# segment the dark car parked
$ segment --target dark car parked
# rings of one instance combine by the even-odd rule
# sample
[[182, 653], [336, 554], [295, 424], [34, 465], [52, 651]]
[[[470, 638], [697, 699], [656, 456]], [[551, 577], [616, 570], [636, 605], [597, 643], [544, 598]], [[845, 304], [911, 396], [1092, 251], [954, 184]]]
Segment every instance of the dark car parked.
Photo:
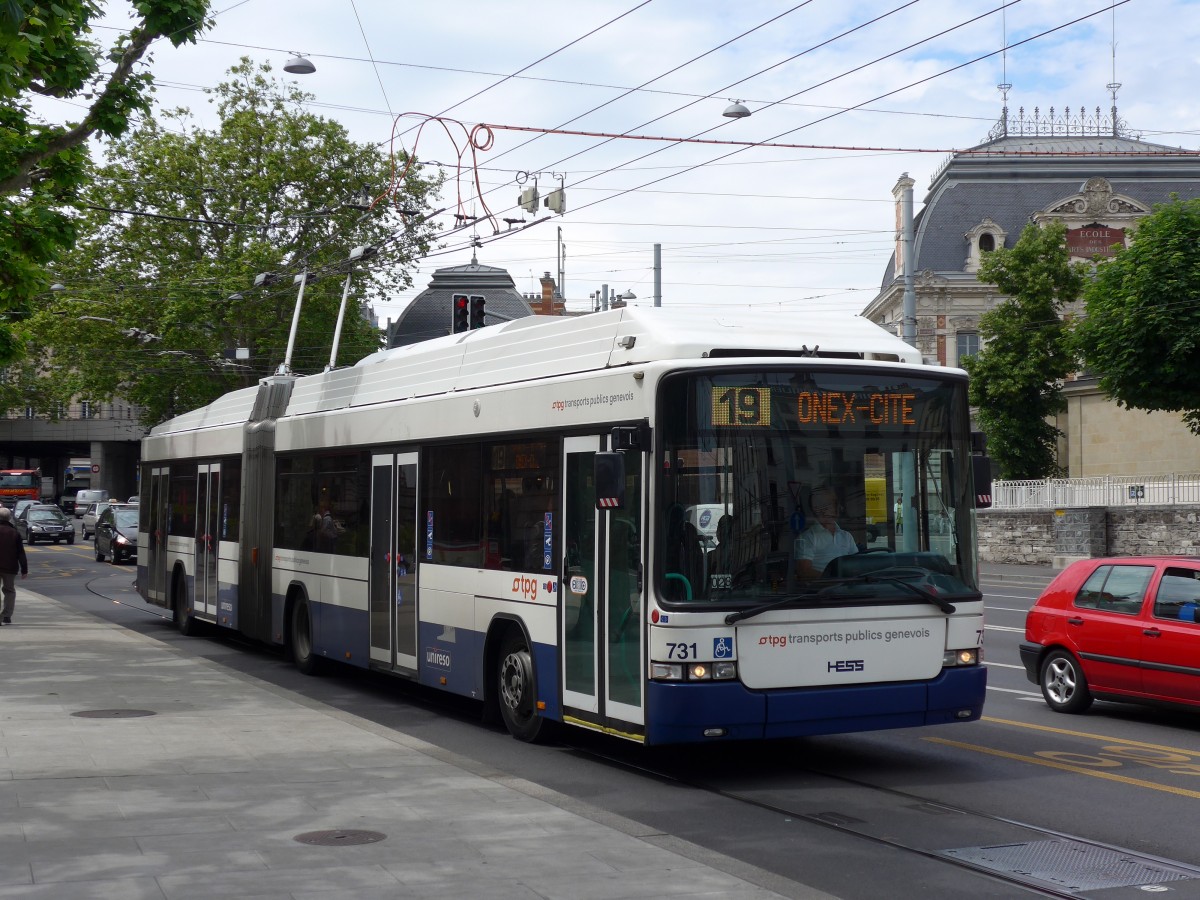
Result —
[[121, 504], [110, 504], [101, 514], [95, 526], [95, 557], [97, 561], [104, 561], [107, 556], [114, 565], [126, 559], [135, 559], [137, 554], [138, 510], [137, 505]]
[[56, 545], [62, 541], [73, 545], [75, 536], [74, 524], [62, 512], [57, 506], [45, 504], [34, 504], [26, 507], [16, 519], [15, 525], [27, 544], [32, 545], [39, 541], [53, 541]]
[[1077, 713], [1089, 709], [1094, 699], [1175, 704], [1200, 707], [1200, 559], [1179, 557], [1094, 558], [1074, 563], [1057, 576], [1038, 599], [1026, 617], [1026, 642], [1019, 647], [1028, 678], [1040, 687], [1046, 703], [1056, 712]]

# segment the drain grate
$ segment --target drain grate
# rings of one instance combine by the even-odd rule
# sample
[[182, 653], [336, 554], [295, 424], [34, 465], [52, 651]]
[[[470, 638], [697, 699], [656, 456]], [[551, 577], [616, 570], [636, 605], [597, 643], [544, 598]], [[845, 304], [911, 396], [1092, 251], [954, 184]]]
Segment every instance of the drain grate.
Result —
[[1117, 851], [1068, 840], [1049, 840], [1015, 844], [943, 850], [945, 855], [981, 868], [1055, 885], [1072, 891], [1158, 884], [1194, 878], [1196, 873], [1170, 867], [1130, 852]]
[[365, 830], [350, 830], [336, 829], [302, 833], [293, 838], [296, 842], [317, 846], [361, 845], [375, 843], [386, 839], [386, 835], [380, 832]]
[[87, 710], [75, 712], [70, 715], [75, 717], [88, 718], [103, 718], [107, 719], [144, 717], [156, 715], [157, 713], [150, 710], [136, 709], [100, 709], [98, 710]]

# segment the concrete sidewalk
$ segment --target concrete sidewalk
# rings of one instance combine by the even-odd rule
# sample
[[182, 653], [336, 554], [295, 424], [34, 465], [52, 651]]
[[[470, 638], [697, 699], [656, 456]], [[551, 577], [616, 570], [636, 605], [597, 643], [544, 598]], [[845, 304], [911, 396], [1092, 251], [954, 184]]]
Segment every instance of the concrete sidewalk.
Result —
[[[19, 587], [14, 625], [0, 628], [0, 898], [257, 898], [584, 898], [822, 898], [828, 895], [695, 846], [280, 688], [242, 676]], [[295, 840], [316, 831], [317, 846]]]

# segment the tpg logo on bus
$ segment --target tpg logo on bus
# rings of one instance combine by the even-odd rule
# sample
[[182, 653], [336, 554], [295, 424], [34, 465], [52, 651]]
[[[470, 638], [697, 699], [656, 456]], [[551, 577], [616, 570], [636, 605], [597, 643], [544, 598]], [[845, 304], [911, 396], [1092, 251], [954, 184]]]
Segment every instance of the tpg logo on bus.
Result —
[[538, 596], [539, 583], [536, 579], [524, 577], [515, 577], [513, 581], [511, 589], [512, 593], [530, 600], [536, 600]]

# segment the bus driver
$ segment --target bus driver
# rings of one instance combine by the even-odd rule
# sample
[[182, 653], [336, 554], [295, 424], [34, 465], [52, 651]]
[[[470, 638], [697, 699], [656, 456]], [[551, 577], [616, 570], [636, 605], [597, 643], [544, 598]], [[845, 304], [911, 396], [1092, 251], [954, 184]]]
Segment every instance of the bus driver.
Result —
[[836, 520], [838, 501], [835, 491], [829, 487], [824, 486], [813, 489], [809, 501], [815, 519], [794, 542], [795, 573], [798, 580], [809, 581], [820, 578], [826, 566], [833, 558], [856, 553], [858, 549], [853, 536], [839, 526]]

